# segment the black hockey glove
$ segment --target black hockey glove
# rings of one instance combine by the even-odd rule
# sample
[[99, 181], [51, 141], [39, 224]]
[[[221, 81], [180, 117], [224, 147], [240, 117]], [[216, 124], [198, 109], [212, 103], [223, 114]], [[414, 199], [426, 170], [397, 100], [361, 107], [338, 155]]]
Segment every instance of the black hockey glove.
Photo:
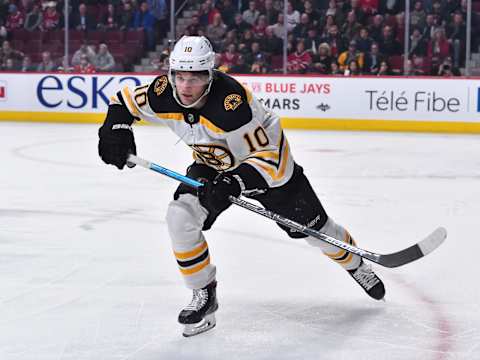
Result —
[[105, 163], [114, 165], [121, 170], [126, 164], [129, 168], [135, 166], [134, 164], [127, 163], [127, 158], [130, 153], [136, 155], [136, 147], [133, 132], [131, 126], [127, 124], [108, 124], [106, 123], [99, 128], [99, 136], [98, 151], [101, 158]]
[[237, 198], [241, 193], [241, 186], [239, 182], [235, 177], [228, 173], [220, 173], [212, 180], [204, 182], [204, 186], [198, 187], [198, 195], [200, 202], [205, 208], [219, 213], [227, 209], [231, 204], [229, 197], [231, 195]]

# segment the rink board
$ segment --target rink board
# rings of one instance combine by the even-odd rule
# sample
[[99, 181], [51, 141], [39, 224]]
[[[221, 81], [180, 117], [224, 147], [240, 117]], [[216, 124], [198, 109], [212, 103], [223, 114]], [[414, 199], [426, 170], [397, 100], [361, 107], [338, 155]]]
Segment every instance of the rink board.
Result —
[[[397, 77], [391, 78], [361, 77], [263, 76], [236, 76], [268, 109], [280, 115], [285, 128], [333, 130], [399, 131], [463, 133], [480, 133], [480, 79], [468, 78], [413, 78]], [[26, 74], [4, 73], [0, 79], [0, 120], [9, 121], [59, 122], [68, 123], [98, 123], [104, 119], [110, 97], [125, 86], [132, 88], [152, 80], [155, 75], [115, 74], [96, 75], [74, 74]]]

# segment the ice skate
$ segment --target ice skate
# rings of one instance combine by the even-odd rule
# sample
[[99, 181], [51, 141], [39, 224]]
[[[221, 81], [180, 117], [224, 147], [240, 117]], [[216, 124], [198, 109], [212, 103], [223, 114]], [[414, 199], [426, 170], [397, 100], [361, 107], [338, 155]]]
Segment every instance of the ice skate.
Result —
[[183, 336], [188, 337], [200, 334], [211, 329], [216, 326], [215, 312], [218, 308], [218, 303], [216, 297], [216, 281], [214, 281], [202, 289], [193, 289], [193, 297], [189, 305], [184, 308], [180, 313], [178, 319], [179, 323], [185, 325], [183, 333]]
[[383, 283], [379, 277], [375, 274], [371, 268], [371, 266], [362, 261], [360, 265], [357, 269], [347, 271], [355, 280], [365, 291], [368, 295], [377, 300], [382, 300], [385, 295], [385, 288]]

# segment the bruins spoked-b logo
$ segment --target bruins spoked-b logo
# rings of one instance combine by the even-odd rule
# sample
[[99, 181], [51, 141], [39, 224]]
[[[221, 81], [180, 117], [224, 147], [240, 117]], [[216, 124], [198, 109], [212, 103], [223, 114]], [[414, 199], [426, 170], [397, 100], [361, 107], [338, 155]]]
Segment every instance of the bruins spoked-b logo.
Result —
[[159, 96], [163, 93], [167, 86], [168, 82], [167, 76], [165, 75], [162, 76], [156, 80], [154, 87], [154, 91], [157, 96]]
[[214, 144], [208, 144], [206, 145], [191, 145], [191, 147], [194, 151], [194, 158], [200, 161], [205, 164], [214, 168], [218, 171], [224, 171], [230, 169], [234, 164], [234, 159], [232, 155], [229, 150], [222, 146]]
[[237, 109], [242, 103], [243, 102], [241, 96], [238, 94], [231, 94], [227, 96], [224, 101], [224, 106], [226, 111], [232, 110], [233, 111]]

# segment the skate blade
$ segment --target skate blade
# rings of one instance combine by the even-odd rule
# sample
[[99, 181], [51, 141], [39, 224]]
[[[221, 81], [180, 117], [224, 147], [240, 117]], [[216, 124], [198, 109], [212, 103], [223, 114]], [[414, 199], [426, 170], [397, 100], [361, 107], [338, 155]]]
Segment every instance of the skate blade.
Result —
[[183, 332], [183, 336], [185, 337], [189, 337], [197, 335], [207, 331], [215, 327], [216, 323], [215, 315], [213, 312], [212, 314], [206, 315], [203, 320], [198, 323], [194, 324], [186, 324]]

